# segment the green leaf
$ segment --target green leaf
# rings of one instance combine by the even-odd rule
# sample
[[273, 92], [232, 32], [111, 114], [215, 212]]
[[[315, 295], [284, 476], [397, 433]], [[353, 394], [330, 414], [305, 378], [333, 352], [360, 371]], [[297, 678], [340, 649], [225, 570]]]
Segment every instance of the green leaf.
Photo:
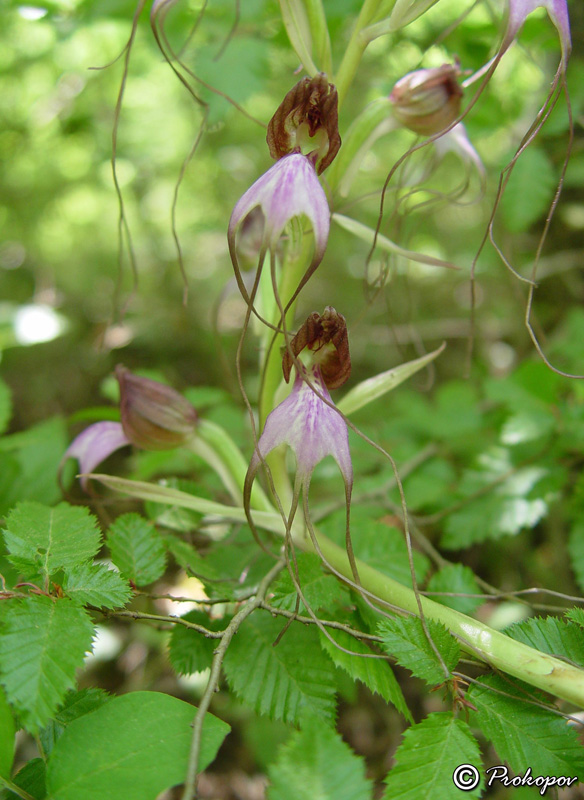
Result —
[[[169, 644], [169, 656], [172, 666], [178, 674], [186, 675], [203, 671], [211, 666], [214, 651], [218, 644], [218, 639], [208, 638], [203, 634], [179, 624], [173, 627]], [[209, 630], [216, 631], [224, 630], [228, 623], [229, 619], [212, 619], [206, 614], [197, 610], [192, 610], [183, 617], [186, 621], [198, 624]]]
[[[362, 513], [357, 506], [352, 513], [351, 535], [354, 552], [358, 558], [392, 578], [407, 586], [411, 586], [412, 580], [406, 543], [403, 532], [377, 519], [369, 519], [366, 508]], [[332, 514], [319, 524], [320, 529], [340, 545], [345, 546], [345, 529], [344, 510], [338, 514]], [[417, 580], [422, 581], [430, 563], [427, 557], [414, 550], [413, 557]]]
[[63, 496], [57, 480], [59, 465], [68, 443], [66, 426], [63, 419], [57, 417], [42, 422], [25, 431], [7, 436], [0, 440], [0, 450], [12, 454], [20, 466], [19, 476], [12, 487], [11, 506], [21, 500], [33, 500], [50, 505], [57, 502]]
[[581, 627], [584, 627], [584, 609], [578, 607], [574, 607], [566, 612], [566, 616]]
[[[192, 724], [196, 711], [193, 706], [169, 695], [155, 692], [133, 692], [113, 699], [95, 711], [72, 722], [55, 745], [48, 767], [47, 784], [52, 800], [154, 800], [164, 790], [182, 782], [185, 778], [192, 735]], [[229, 725], [207, 713], [204, 723], [199, 768], [204, 769], [214, 758], [219, 747], [229, 730]]]
[[72, 691], [68, 692], [60, 709], [56, 715], [40, 733], [40, 738], [45, 756], [50, 755], [56, 742], [67, 726], [74, 720], [98, 708], [110, 700], [110, 696], [102, 689], [94, 688], [88, 688], [78, 691]]
[[[158, 524], [170, 529], [182, 532], [187, 532], [196, 530], [203, 515], [191, 509], [170, 506], [166, 504], [148, 501], [144, 504], [147, 516]], [[166, 478], [165, 486], [200, 497], [212, 500], [211, 495], [205, 487], [192, 481], [176, 478]]]
[[72, 569], [66, 574], [62, 589], [74, 602], [83, 605], [90, 605], [98, 608], [103, 607], [112, 609], [124, 606], [131, 596], [132, 592], [126, 580], [117, 572], [108, 568], [106, 564], [83, 564]]
[[12, 713], [4, 692], [0, 686], [0, 776], [10, 777], [14, 757], [15, 739], [15, 725]]
[[445, 348], [444, 344], [435, 351], [413, 361], [406, 363], [367, 379], [350, 390], [337, 404], [339, 410], [346, 415], [349, 415], [392, 390], [402, 383], [414, 374], [425, 367], [441, 354]]
[[478, 468], [465, 472], [460, 485], [459, 494], [463, 507], [448, 516], [441, 544], [448, 549], [459, 549], [489, 538], [496, 539], [504, 535], [515, 535], [524, 528], [534, 526], [547, 514], [549, 502], [555, 497], [548, 489], [547, 480], [550, 476], [550, 471], [539, 466], [531, 466], [518, 469], [514, 467], [508, 450], [501, 448], [493, 448], [479, 456]]
[[304, 719], [301, 731], [296, 731], [285, 745], [280, 749], [278, 758], [268, 771], [270, 783], [267, 794], [268, 800], [363, 800], [370, 797], [372, 789], [371, 784], [365, 777], [365, 764], [340, 737], [334, 730], [322, 725], [320, 720], [313, 718]]
[[387, 703], [391, 703], [408, 721], [414, 722], [392, 668], [384, 658], [371, 658], [372, 650], [363, 642], [343, 631], [327, 628], [329, 635], [343, 648], [362, 655], [354, 655], [345, 652], [334, 645], [324, 634], [320, 631], [320, 643], [335, 664], [349, 674], [354, 680], [358, 680], [365, 684], [371, 692], [376, 693], [382, 697]]
[[217, 572], [207, 560], [201, 556], [194, 546], [175, 535], [169, 534], [161, 534], [161, 541], [168, 552], [173, 556], [177, 563], [189, 573], [198, 577], [204, 580], [216, 580], [218, 577]]
[[[469, 764], [476, 767], [481, 765], [480, 751], [467, 723], [448, 712], [432, 713], [421, 722], [411, 727], [405, 731], [403, 740], [395, 754], [396, 765], [389, 774], [386, 780], [387, 788], [382, 800], [456, 800], [461, 798], [461, 790], [453, 784], [453, 774], [456, 768], [463, 764]], [[467, 797], [480, 797], [483, 778], [478, 787], [465, 793]]]
[[139, 587], [153, 582], [162, 576], [166, 565], [165, 550], [160, 538], [152, 524], [136, 513], [129, 513], [118, 517], [110, 527], [107, 533], [107, 542], [114, 564], [119, 568], [123, 575], [131, 580]]
[[579, 742], [576, 731], [567, 725], [565, 720], [553, 712], [526, 702], [524, 693], [517, 690], [515, 697], [510, 697], [509, 693], [515, 693], [510, 683], [495, 676], [480, 678], [479, 683], [472, 685], [467, 694], [468, 700], [476, 707], [477, 713], [472, 715], [488, 740], [492, 743], [501, 759], [506, 761], [516, 774], [523, 773], [531, 766], [537, 765], [538, 773], [542, 775], [578, 776], [580, 780], [584, 778], [584, 750]]
[[584, 668], [584, 650], [582, 632], [578, 625], [553, 617], [533, 618], [515, 624], [505, 629], [504, 633], [513, 639], [524, 643], [538, 650], [561, 658], [565, 658]]
[[18, 461], [12, 454], [0, 452], [0, 516], [4, 518], [19, 498], [14, 487], [18, 484], [22, 470]]
[[32, 596], [27, 598], [7, 601], [0, 634], [0, 682], [4, 685], [9, 702], [14, 706], [26, 728], [33, 732], [44, 726], [55, 711], [68, 689], [73, 686], [77, 668], [81, 666], [86, 652], [90, 650], [93, 632], [93, 626], [85, 611], [74, 604], [68, 599], [55, 599], [44, 596]]
[[[43, 758], [34, 758], [25, 764], [14, 777], [12, 780], [15, 785], [24, 790], [36, 800], [43, 800], [46, 796], [46, 766]], [[1, 794], [2, 800], [18, 800], [21, 796], [7, 790], [5, 794]]]
[[442, 595], [433, 596], [431, 592], [442, 592], [466, 594], [479, 594], [480, 590], [473, 572], [470, 568], [461, 563], [447, 565], [434, 574], [428, 583], [427, 590], [433, 600], [454, 609], [466, 614], [471, 614], [485, 601], [481, 598], [465, 597], [453, 597]]
[[568, 551], [570, 556], [571, 564], [573, 570], [579, 587], [584, 591], [584, 521], [574, 522], [569, 536], [568, 545]]
[[525, 231], [542, 216], [546, 213], [554, 195], [558, 180], [553, 166], [546, 152], [538, 146], [531, 146], [523, 152], [514, 167], [507, 184], [501, 202], [501, 216], [508, 230], [513, 233], [517, 233]]
[[11, 393], [9, 388], [5, 381], [0, 378], [0, 434], [3, 434], [7, 429], [12, 413], [12, 402]]
[[[416, 617], [396, 617], [383, 619], [379, 624], [378, 629], [386, 652], [397, 660], [399, 664], [408, 669], [416, 676], [432, 686], [443, 683], [445, 679], [444, 671], [424, 631], [421, 620]], [[449, 671], [454, 669], [460, 657], [460, 651], [458, 643], [442, 624], [427, 619], [426, 623], [433, 641]]]
[[307, 709], [323, 719], [331, 721], [335, 713], [335, 682], [333, 665], [319, 646], [317, 631], [293, 622], [275, 647], [274, 642], [282, 631], [283, 622], [257, 611], [241, 628], [228, 649], [224, 663], [224, 670], [231, 689], [244, 702], [254, 708], [257, 713], [267, 715], [273, 719], [281, 719], [292, 724], [297, 723], [303, 710]]
[[47, 578], [59, 569], [69, 569], [90, 559], [96, 554], [100, 546], [101, 537], [96, 520], [85, 508], [61, 503], [53, 509], [36, 502], [22, 502], [8, 515], [4, 536], [9, 555], [9, 560], [26, 576], [41, 575]]
[[[331, 609], [337, 602], [348, 602], [348, 595], [346, 589], [331, 575], [324, 572], [320, 558], [314, 554], [297, 553], [296, 558], [298, 573], [297, 577], [302, 593], [313, 611], [324, 608]], [[285, 571], [280, 574], [272, 587], [274, 595], [270, 602], [274, 606], [291, 611], [295, 609], [297, 594], [289, 572]], [[300, 601], [299, 613], [306, 614], [306, 609], [304, 603]]]

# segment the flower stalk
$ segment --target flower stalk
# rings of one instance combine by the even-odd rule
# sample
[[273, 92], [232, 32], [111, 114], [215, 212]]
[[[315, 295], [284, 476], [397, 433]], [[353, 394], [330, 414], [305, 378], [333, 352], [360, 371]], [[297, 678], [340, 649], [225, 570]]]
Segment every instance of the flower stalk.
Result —
[[[489, 665], [544, 691], [584, 709], [584, 670], [519, 642], [462, 613], [427, 598], [420, 597], [424, 616], [446, 626], [459, 641], [465, 651]], [[235, 508], [199, 498], [180, 491], [150, 484], [122, 479], [107, 475], [92, 475], [92, 477], [113, 489], [138, 498], [188, 508], [228, 519], [245, 520], [244, 508]], [[356, 558], [360, 582], [357, 591], [398, 612], [418, 615], [418, 600], [414, 591]], [[346, 550], [314, 529], [314, 541], [301, 522], [297, 521], [288, 529], [295, 546], [306, 552], [319, 554], [332, 572], [343, 581], [354, 586], [353, 571]], [[280, 515], [274, 511], [270, 514], [252, 509], [251, 514], [255, 524], [284, 538], [288, 533]]]

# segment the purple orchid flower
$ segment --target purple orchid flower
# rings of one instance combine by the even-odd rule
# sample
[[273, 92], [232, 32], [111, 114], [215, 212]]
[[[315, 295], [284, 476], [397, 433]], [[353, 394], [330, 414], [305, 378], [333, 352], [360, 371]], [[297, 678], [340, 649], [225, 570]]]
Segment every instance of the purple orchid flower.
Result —
[[317, 464], [329, 454], [334, 458], [341, 472], [346, 486], [352, 486], [353, 473], [348, 441], [347, 424], [335, 409], [318, 365], [309, 369], [297, 370], [293, 387], [289, 396], [269, 414], [251, 461], [246, 482], [252, 483], [262, 460], [274, 449], [285, 442], [290, 446], [296, 457], [296, 486], [307, 491], [313, 471]]
[[228, 235], [230, 249], [235, 246], [235, 235], [242, 222], [254, 208], [260, 207], [264, 217], [263, 248], [274, 250], [288, 222], [295, 217], [307, 216], [312, 225], [315, 237], [315, 260], [322, 261], [328, 238], [330, 213], [326, 196], [318, 180], [315, 169], [309, 158], [299, 153], [293, 153], [280, 159], [249, 188], [235, 205], [229, 222]]
[[239, 287], [244, 298], [249, 301], [247, 290], [244, 285], [240, 273], [236, 244], [237, 233], [246, 218], [254, 209], [259, 208], [263, 216], [263, 232], [259, 262], [261, 267], [267, 249], [274, 255], [279, 241], [287, 225], [292, 219], [306, 217], [311, 224], [315, 242], [313, 258], [305, 276], [304, 283], [321, 262], [327, 246], [330, 223], [330, 211], [325, 193], [319, 182], [314, 165], [308, 157], [300, 153], [292, 153], [281, 158], [248, 189], [235, 205], [228, 225], [228, 244]]
[[69, 458], [77, 458], [82, 476], [80, 480], [83, 489], [87, 492], [88, 484], [87, 474], [119, 448], [132, 444], [145, 450], [163, 450], [173, 448], [185, 443], [194, 434], [197, 417], [195, 410], [189, 402], [171, 387], [153, 380], [137, 376], [119, 364], [114, 371], [120, 387], [121, 422], [103, 421], [91, 425], [76, 437], [63, 456], [59, 473]]
[[[244, 485], [244, 506], [248, 509], [252, 485], [259, 467], [276, 447], [286, 443], [293, 451], [296, 458], [296, 472], [293, 501], [289, 519], [291, 525], [301, 489], [306, 503], [312, 474], [318, 463], [328, 455], [332, 456], [340, 469], [345, 485], [348, 518], [353, 479], [353, 471], [348, 440], [348, 429], [345, 421], [332, 402], [329, 390], [341, 386], [349, 378], [351, 368], [345, 319], [331, 307], [327, 307], [322, 315], [315, 312], [309, 316], [298, 332], [289, 342], [283, 357], [283, 375], [288, 382], [293, 364], [297, 372], [291, 392], [268, 416], [249, 466]], [[297, 358], [305, 348], [309, 351], [310, 365], [306, 365]]]
[[567, 4], [567, 0], [509, 0], [509, 15], [507, 28], [501, 50], [501, 55], [505, 52], [517, 36], [527, 17], [533, 11], [540, 7], [545, 7], [559, 34], [562, 53], [562, 64], [564, 68], [571, 50], [571, 44], [570, 25]]

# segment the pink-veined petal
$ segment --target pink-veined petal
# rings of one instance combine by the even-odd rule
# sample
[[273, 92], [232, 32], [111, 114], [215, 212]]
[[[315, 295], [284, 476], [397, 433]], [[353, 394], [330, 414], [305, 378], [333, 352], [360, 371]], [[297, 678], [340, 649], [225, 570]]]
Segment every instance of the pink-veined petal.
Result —
[[[297, 374], [293, 388], [289, 396], [271, 412], [267, 419], [258, 444], [259, 452], [263, 459], [276, 447], [284, 443], [288, 444], [296, 455], [298, 477], [303, 483], [309, 480], [313, 470], [320, 461], [328, 455], [332, 456], [337, 463], [347, 485], [352, 486], [353, 473], [348, 441], [348, 432], [346, 424], [341, 415], [323, 401], [303, 379], [301, 375]], [[310, 379], [323, 397], [330, 402], [330, 395], [320, 375], [319, 369], [315, 368], [310, 375]], [[255, 472], [259, 466], [260, 458], [255, 452], [249, 470]]]

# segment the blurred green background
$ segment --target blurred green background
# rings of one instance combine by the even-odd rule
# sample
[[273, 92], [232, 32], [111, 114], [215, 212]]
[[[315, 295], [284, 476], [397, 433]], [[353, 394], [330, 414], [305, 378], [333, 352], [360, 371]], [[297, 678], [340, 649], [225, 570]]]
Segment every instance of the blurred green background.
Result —
[[[147, 10], [141, 15], [132, 51], [119, 126], [117, 170], [134, 249], [137, 275], [135, 288], [126, 251], [119, 266], [118, 203], [112, 182], [111, 157], [115, 106], [123, 71], [123, 49], [130, 33], [134, 3], [67, 0], [29, 6], [9, 1], [2, 13], [0, 60], [0, 293], [0, 342], [3, 374], [16, 392], [14, 426], [17, 430], [57, 412], [66, 414], [99, 400], [98, 384], [116, 362], [162, 370], [175, 385], [214, 384], [233, 390], [233, 356], [244, 308], [234, 293], [223, 295], [232, 275], [224, 230], [236, 199], [271, 164], [262, 128], [192, 79], [193, 89], [210, 105], [208, 126], [179, 188], [176, 221], [188, 282], [187, 305], [170, 222], [172, 201], [182, 165], [199, 132], [203, 112], [160, 55], [150, 28]], [[475, 176], [462, 206], [440, 201], [413, 212], [411, 206], [432, 198], [425, 190], [397, 206], [391, 189], [387, 197], [388, 218], [397, 209], [384, 231], [404, 246], [446, 259], [461, 267], [458, 272], [391, 260], [386, 288], [371, 305], [364, 299], [363, 276], [368, 246], [333, 225], [326, 258], [303, 296], [298, 317], [331, 303], [349, 319], [355, 376], [363, 377], [448, 340], [449, 348], [436, 367], [440, 375], [461, 377], [469, 330], [469, 269], [485, 229], [499, 174], [545, 97], [558, 57], [557, 33], [542, 8], [528, 19], [519, 44], [510, 50], [465, 124], [489, 174], [486, 196], [481, 199]], [[290, 47], [274, 1], [254, 0], [243, 3], [235, 34], [226, 41], [237, 17], [233, 0], [209, 3], [201, 23], [189, 38], [203, 3], [190, 0], [169, 11], [166, 28], [169, 39], [196, 75], [227, 94], [265, 124], [296, 77], [297, 59]], [[571, 7], [575, 49], [568, 71], [576, 138], [562, 198], [544, 250], [535, 309], [550, 347], [569, 325], [570, 339], [555, 357], [560, 368], [578, 369], [573, 336], [584, 330], [580, 306], [584, 289], [579, 268], [584, 229], [582, 122], [584, 95], [581, 3]], [[341, 133], [370, 100], [389, 93], [396, 80], [416, 67], [437, 65], [458, 55], [463, 71], [478, 69], [493, 53], [501, 31], [499, 5], [480, 4], [454, 29], [447, 31], [462, 9], [459, 2], [444, 0], [390, 40], [381, 37], [369, 48], [341, 116]], [[568, 116], [562, 99], [547, 126], [519, 164], [496, 221], [497, 238], [514, 267], [527, 274], [568, 143]], [[477, 343], [474, 366], [477, 374], [501, 374], [531, 354], [533, 348], [522, 325], [526, 291], [487, 245], [477, 265]], [[335, 209], [375, 226], [380, 191], [388, 169], [415, 139], [401, 130], [382, 139], [367, 156], [348, 200], [334, 199]], [[356, 0], [325, 2], [337, 64], [359, 4]], [[449, 154], [424, 188], [447, 192], [465, 180], [465, 166]], [[23, 340], [50, 335], [55, 323], [49, 310], [57, 312], [64, 333], [52, 341], [23, 348]], [[250, 386], [253, 393], [254, 353], [249, 346]], [[410, 171], [423, 168], [414, 157]], [[222, 343], [213, 331], [216, 317]], [[216, 358], [221, 345], [227, 358]]]

